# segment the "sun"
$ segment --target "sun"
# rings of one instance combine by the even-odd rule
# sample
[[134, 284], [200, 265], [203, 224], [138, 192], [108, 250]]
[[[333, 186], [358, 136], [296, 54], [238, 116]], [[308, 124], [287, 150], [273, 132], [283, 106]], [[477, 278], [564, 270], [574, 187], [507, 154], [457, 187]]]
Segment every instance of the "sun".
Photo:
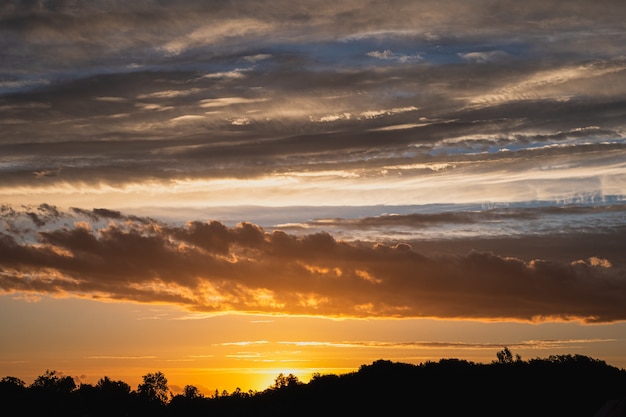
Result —
[[252, 371], [248, 374], [248, 383], [251, 385], [256, 386], [259, 391], [274, 387], [280, 384], [280, 378], [287, 378], [290, 376], [294, 376], [299, 383], [308, 383], [315, 372], [314, 370], [306, 368], [284, 367], [285, 368], [276, 367], [272, 368], [259, 369]]

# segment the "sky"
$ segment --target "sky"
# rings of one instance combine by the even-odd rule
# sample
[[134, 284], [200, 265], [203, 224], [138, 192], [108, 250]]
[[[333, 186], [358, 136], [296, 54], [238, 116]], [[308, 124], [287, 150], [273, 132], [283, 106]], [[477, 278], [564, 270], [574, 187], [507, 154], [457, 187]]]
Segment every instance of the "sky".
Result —
[[347, 373], [381, 358], [416, 364], [451, 357], [489, 364], [505, 345], [524, 359], [580, 353], [626, 369], [626, 22], [626, 7], [622, 1], [393, 0], [389, 1], [201, 1], [31, 0], [0, 3], [0, 313], [0, 376], [16, 376], [29, 384], [49, 368], [92, 385], [105, 376], [136, 387], [145, 373], [163, 371], [174, 394], [193, 384], [203, 392], [266, 389], [279, 373], [293, 373], [305, 382], [314, 373]]

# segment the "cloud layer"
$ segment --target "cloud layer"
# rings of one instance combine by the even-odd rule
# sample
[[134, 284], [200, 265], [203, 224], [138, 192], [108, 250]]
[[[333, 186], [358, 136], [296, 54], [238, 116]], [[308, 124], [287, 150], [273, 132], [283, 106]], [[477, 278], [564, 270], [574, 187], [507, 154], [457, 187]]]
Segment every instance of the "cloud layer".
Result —
[[[256, 2], [203, 2], [188, 0], [163, 3], [146, 0], [123, 6], [105, 1], [63, 1], [8, 3], [0, 7], [0, 142], [1, 198], [6, 201], [40, 204], [77, 195], [102, 196], [119, 207], [121, 199], [138, 204], [165, 189], [178, 200], [203, 201], [197, 189], [220, 189], [221, 180], [233, 181], [224, 187], [235, 193], [209, 204], [263, 204], [265, 199], [283, 198], [279, 205], [312, 204], [316, 200], [343, 200], [341, 204], [365, 204], [358, 197], [362, 186], [376, 194], [377, 204], [405, 204], [407, 189], [419, 190], [406, 201], [433, 195], [433, 190], [419, 186], [430, 183], [435, 170], [457, 186], [433, 185], [442, 191], [432, 202], [496, 201], [571, 198], [576, 195], [625, 195], [624, 138], [626, 52], [623, 25], [624, 11], [618, 1], [574, 2], [556, 6], [538, 2], [446, 1], [340, 2], [314, 1], [298, 5], [275, 0], [264, 6]], [[256, 189], [278, 180], [281, 184], [252, 197], [244, 181], [257, 180]], [[458, 183], [464, 176], [477, 185], [472, 196]], [[513, 172], [508, 183], [501, 183], [502, 172]]]
[[339, 241], [326, 232], [294, 236], [281, 231], [268, 232], [248, 222], [230, 228], [217, 221], [191, 222], [181, 227], [101, 209], [89, 211], [76, 209], [71, 213], [63, 213], [48, 205], [27, 213], [4, 207], [5, 230], [0, 241], [0, 286], [4, 293], [29, 295], [46, 294], [57, 296], [172, 304], [191, 311], [210, 313], [235, 312], [324, 316], [329, 317], [431, 317], [506, 320], [581, 320], [591, 322], [607, 322], [626, 319], [623, 296], [626, 291], [626, 278], [623, 267], [612, 266], [610, 260], [594, 257], [564, 262], [536, 259], [530, 261], [484, 252], [473, 252], [457, 255], [425, 256], [406, 244], [392, 245]]
[[[435, 317], [515, 320], [576, 319], [590, 322], [624, 320], [623, 206], [626, 193], [626, 36], [622, 1], [433, 1], [250, 1], [142, 0], [133, 2], [64, 0], [2, 3], [0, 9], [0, 190], [2, 230], [0, 242], [0, 284], [4, 292], [169, 303], [193, 311], [216, 313], [231, 311], [347, 317]], [[184, 210], [218, 206], [308, 207], [348, 206], [354, 213], [273, 222], [271, 228], [243, 221], [238, 226], [186, 216]], [[360, 216], [362, 207], [393, 205], [416, 208], [396, 216]], [[149, 213], [168, 207], [182, 210], [174, 222], [155, 220]], [[103, 207], [86, 211], [70, 207]]]

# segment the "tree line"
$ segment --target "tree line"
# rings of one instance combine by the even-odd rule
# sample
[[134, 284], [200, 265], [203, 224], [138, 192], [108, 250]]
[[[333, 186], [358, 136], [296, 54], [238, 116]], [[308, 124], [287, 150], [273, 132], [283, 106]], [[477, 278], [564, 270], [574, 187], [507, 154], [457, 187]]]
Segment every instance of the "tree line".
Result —
[[315, 374], [308, 383], [303, 383], [293, 374], [279, 374], [272, 385], [262, 391], [243, 391], [238, 388], [232, 393], [224, 392], [205, 397], [194, 385], [187, 385], [180, 394], [171, 394], [165, 374], [158, 372], [145, 374], [135, 390], [125, 382], [113, 380], [105, 376], [94, 385], [81, 383], [77, 385], [72, 377], [48, 370], [28, 385], [18, 378], [7, 375], [0, 380], [0, 403], [5, 410], [15, 410], [21, 415], [74, 416], [264, 416], [296, 415], [301, 416], [334, 416], [408, 413], [417, 416], [456, 416], [460, 415], [507, 416], [550, 416], [559, 415], [592, 417], [610, 400], [626, 398], [626, 371], [609, 365], [603, 361], [580, 355], [560, 355], [524, 360], [505, 347], [489, 365], [457, 359], [442, 359], [437, 362], [426, 362], [418, 365], [381, 360], [362, 366], [355, 372], [343, 374]]

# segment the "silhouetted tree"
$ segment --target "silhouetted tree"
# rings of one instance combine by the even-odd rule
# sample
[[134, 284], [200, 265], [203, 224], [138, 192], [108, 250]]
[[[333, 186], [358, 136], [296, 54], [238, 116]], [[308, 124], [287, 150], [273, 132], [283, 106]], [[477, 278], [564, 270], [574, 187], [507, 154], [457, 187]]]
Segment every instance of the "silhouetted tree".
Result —
[[204, 396], [200, 392], [198, 388], [192, 385], [186, 385], [183, 390], [183, 396], [188, 399], [203, 398]]
[[46, 370], [45, 374], [38, 376], [28, 388], [28, 394], [30, 398], [25, 415], [45, 415], [66, 415], [71, 413], [73, 400], [72, 394], [77, 388], [73, 378], [69, 376], [65, 376], [54, 370]]
[[26, 391], [26, 385], [24, 381], [18, 378], [10, 376], [5, 376], [0, 381], [0, 394], [1, 398], [8, 398], [14, 395], [19, 395]]
[[125, 396], [129, 394], [131, 390], [130, 386], [126, 383], [122, 381], [116, 381], [112, 380], [107, 376], [105, 376], [97, 382], [96, 387], [98, 389], [104, 394], [111, 397], [118, 396]]
[[[129, 410], [131, 395], [130, 397], [131, 389], [127, 382], [111, 380], [108, 376], [103, 376], [96, 384], [93, 388], [94, 393], [90, 394], [93, 396], [92, 405], [92, 411], [99, 415], [124, 415]], [[81, 392], [83, 387], [81, 386]]]
[[497, 363], [504, 364], [508, 364], [521, 361], [521, 356], [518, 354], [515, 355], [515, 359], [513, 359], [513, 355], [511, 351], [510, 351], [508, 347], [504, 347], [503, 351], [498, 351], [496, 355], [498, 359]]
[[45, 374], [37, 377], [29, 387], [38, 390], [44, 390], [51, 393], [69, 393], [77, 388], [73, 378], [69, 376], [63, 376], [54, 370], [46, 370]]
[[271, 388], [278, 389], [289, 387], [293, 387], [300, 384], [298, 377], [292, 374], [284, 375], [283, 373], [279, 373], [279, 375], [275, 378], [275, 382]]
[[0, 379], [0, 404], [8, 409], [12, 409], [17, 407], [24, 402], [27, 388], [25, 382], [17, 377], [7, 376]]
[[209, 401], [198, 389], [198, 388], [192, 385], [186, 385], [183, 389], [183, 393], [173, 396], [168, 404], [168, 408], [170, 415], [177, 416], [200, 415], [212, 414], [208, 412]]
[[14, 387], [18, 389], [22, 389], [26, 387], [26, 385], [24, 381], [16, 377], [10, 376], [4, 376], [0, 381], [0, 388], [3, 388]]
[[156, 372], [154, 373], [149, 373], [143, 376], [143, 383], [138, 385], [137, 391], [139, 396], [152, 402], [163, 404], [167, 403], [169, 389], [165, 375], [161, 372]]

